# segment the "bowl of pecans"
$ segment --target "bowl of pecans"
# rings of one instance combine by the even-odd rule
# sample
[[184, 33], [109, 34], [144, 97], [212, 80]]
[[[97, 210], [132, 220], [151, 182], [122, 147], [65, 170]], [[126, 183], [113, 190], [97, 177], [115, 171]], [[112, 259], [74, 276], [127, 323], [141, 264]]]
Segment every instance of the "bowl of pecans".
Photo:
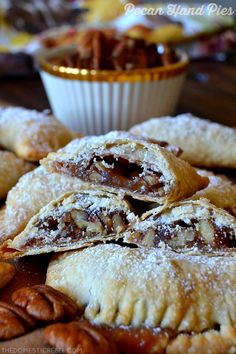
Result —
[[176, 106], [188, 64], [187, 56], [183, 53], [177, 52], [166, 46], [147, 43], [143, 40], [130, 38], [111, 29], [87, 29], [82, 32], [76, 44], [53, 49], [40, 58], [40, 73], [53, 113], [70, 129], [88, 134], [99, 134], [106, 133], [111, 130], [126, 130], [133, 125], [143, 121], [153, 116], [173, 115]]

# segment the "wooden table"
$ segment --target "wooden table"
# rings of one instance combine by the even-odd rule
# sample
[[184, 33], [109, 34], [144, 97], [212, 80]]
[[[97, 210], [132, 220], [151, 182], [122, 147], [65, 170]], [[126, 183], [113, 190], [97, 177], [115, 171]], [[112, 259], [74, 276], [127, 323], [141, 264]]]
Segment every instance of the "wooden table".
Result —
[[[207, 118], [230, 125], [236, 125], [236, 47], [227, 60], [223, 62], [219, 62], [208, 60], [195, 61], [190, 64], [186, 80], [180, 98], [176, 113], [190, 112], [198, 116]], [[35, 75], [35, 77], [28, 78], [0, 79], [0, 105], [21, 105], [30, 108], [41, 109], [50, 108], [39, 76]]]

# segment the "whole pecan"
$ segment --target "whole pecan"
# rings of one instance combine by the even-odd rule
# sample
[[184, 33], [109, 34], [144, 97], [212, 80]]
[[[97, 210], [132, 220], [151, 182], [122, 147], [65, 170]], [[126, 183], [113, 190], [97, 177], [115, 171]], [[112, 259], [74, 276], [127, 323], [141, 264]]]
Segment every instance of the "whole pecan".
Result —
[[14, 305], [11, 305], [4, 302], [0, 302], [0, 340], [6, 340], [23, 334], [27, 332], [27, 330], [35, 326], [35, 322], [34, 319], [23, 310]]
[[15, 291], [12, 295], [12, 300], [14, 304], [24, 309], [28, 314], [32, 316], [36, 319], [40, 321], [57, 321], [72, 320], [79, 314], [80, 310], [74, 301], [67, 296], [49, 286], [45, 285], [34, 285], [36, 286], [22, 288]]
[[57, 349], [67, 354], [110, 354], [118, 354], [118, 351], [114, 342], [111, 337], [107, 331], [93, 326], [84, 320], [79, 320], [81, 321], [77, 321], [65, 324], [56, 324], [48, 326], [44, 331], [45, 338], [48, 342], [51, 345]]

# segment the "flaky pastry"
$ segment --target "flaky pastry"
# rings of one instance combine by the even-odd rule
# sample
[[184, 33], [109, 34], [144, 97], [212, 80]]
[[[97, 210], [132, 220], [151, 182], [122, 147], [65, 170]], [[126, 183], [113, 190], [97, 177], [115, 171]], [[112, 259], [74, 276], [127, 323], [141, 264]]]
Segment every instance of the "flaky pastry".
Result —
[[25, 161], [21, 159], [16, 157], [12, 152], [6, 151], [0, 151], [0, 199], [1, 199], [5, 198], [8, 192], [17, 182], [21, 176], [28, 172], [36, 167], [34, 164]]
[[57, 150], [65, 145], [76, 136], [71, 132], [51, 114], [48, 111], [40, 112], [19, 107], [7, 107], [0, 109], [0, 145], [13, 152], [20, 157], [26, 160], [37, 161], [46, 156], [49, 152]]
[[199, 255], [180, 254], [173, 252], [155, 248], [130, 248], [112, 244], [102, 244], [87, 249], [74, 251], [57, 256], [49, 264], [46, 283], [71, 297], [81, 306], [85, 307], [84, 317], [94, 323], [115, 326], [122, 325], [136, 327], [142, 326], [168, 328], [178, 332], [197, 333], [220, 326], [236, 326], [236, 304], [235, 300], [236, 286], [236, 259], [234, 255], [215, 256], [211, 254]]
[[23, 230], [32, 216], [33, 216], [44, 206], [53, 200], [57, 199], [59, 196], [67, 192], [79, 190], [82, 184], [79, 179], [60, 174], [50, 174], [41, 166], [32, 171], [22, 176], [16, 185], [8, 194], [6, 201], [6, 205], [4, 209], [0, 211], [0, 242], [9, 238], [13, 238]]
[[149, 138], [165, 140], [167, 142], [181, 147], [184, 151], [181, 157], [195, 166], [216, 167], [221, 167], [236, 168], [236, 129], [216, 123], [211, 122], [208, 120], [198, 118], [190, 114], [181, 114], [181, 115], [174, 117], [153, 118], [145, 122], [131, 128], [130, 131], [133, 134], [144, 136]]
[[195, 193], [195, 194], [189, 198], [193, 200], [197, 199], [204, 198], [209, 200], [214, 205], [227, 211], [234, 216], [236, 216], [236, 184], [234, 183], [224, 175], [216, 175], [208, 171], [198, 170], [199, 174], [207, 176], [209, 179], [209, 183], [207, 187]]
[[64, 148], [55, 153], [48, 154], [48, 157], [42, 160], [42, 164], [51, 172], [55, 172], [62, 173], [76, 177], [81, 178], [84, 182], [100, 186], [106, 186], [109, 190], [133, 196], [134, 198], [146, 201], [154, 201], [161, 204], [185, 198], [193, 194], [197, 191], [205, 187], [208, 183], [208, 178], [199, 176], [193, 168], [186, 162], [178, 158], [166, 148], [160, 147], [157, 141], [141, 139], [124, 132], [111, 132], [106, 135], [97, 137], [87, 137], [73, 141]]
[[123, 234], [135, 216], [132, 212], [129, 203], [125, 200], [114, 194], [103, 190], [83, 189], [77, 192], [68, 193], [53, 201], [39, 211], [30, 221], [23, 232], [17, 236], [13, 240], [6, 241], [0, 250], [0, 256], [4, 258], [37, 254], [62, 251], [80, 248], [90, 245], [97, 242], [104, 242], [110, 240], [116, 240], [122, 237]]
[[201, 198], [198, 200], [187, 200], [172, 204], [166, 207], [158, 207], [143, 214], [141, 219], [133, 226], [132, 231], [126, 232], [125, 241], [143, 246], [152, 247], [162, 247], [166, 245], [175, 251], [183, 252], [191, 250], [195, 252], [201, 251], [204, 252], [220, 251], [224, 252], [230, 249], [233, 251], [236, 246], [236, 218], [224, 210], [213, 205], [207, 199]]

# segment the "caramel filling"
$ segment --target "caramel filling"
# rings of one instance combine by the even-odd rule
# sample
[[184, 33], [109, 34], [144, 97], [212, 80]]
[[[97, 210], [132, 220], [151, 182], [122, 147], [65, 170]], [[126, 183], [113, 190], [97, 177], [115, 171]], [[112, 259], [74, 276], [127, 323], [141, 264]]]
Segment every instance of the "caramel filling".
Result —
[[228, 248], [236, 248], [236, 242], [234, 230], [229, 227], [221, 227], [217, 226], [214, 220], [196, 220], [194, 219], [187, 223], [181, 220], [175, 222], [170, 225], [162, 224], [157, 225], [155, 229], [154, 228], [150, 229], [145, 232], [139, 232], [135, 233], [135, 240], [143, 245], [158, 247], [162, 243], [166, 244], [175, 250], [197, 247], [200, 249], [213, 249], [218, 250]]
[[34, 245], [40, 246], [53, 243], [61, 245], [76, 242], [80, 240], [82, 241], [102, 235], [100, 238], [114, 234], [119, 234], [127, 229], [128, 221], [124, 212], [122, 211], [114, 211], [109, 213], [102, 209], [91, 211], [93, 212], [88, 212], [88, 210], [75, 210], [65, 212], [60, 216], [54, 217], [52, 216], [42, 219], [35, 224], [35, 227], [39, 229], [40, 236], [29, 240], [25, 245], [25, 247], [30, 247]]
[[112, 155], [106, 155], [101, 157], [96, 155], [88, 161], [81, 161], [77, 164], [69, 162], [65, 164], [58, 162], [56, 164], [56, 170], [65, 172], [65, 169], [70, 171], [70, 175], [77, 177], [87, 182], [114, 187], [122, 188], [128, 190], [135, 191], [141, 194], [145, 194], [147, 193], [160, 196], [165, 195], [165, 185], [162, 173], [158, 171], [153, 171], [150, 167], [146, 167], [136, 162], [131, 162], [122, 157], [116, 157]]

